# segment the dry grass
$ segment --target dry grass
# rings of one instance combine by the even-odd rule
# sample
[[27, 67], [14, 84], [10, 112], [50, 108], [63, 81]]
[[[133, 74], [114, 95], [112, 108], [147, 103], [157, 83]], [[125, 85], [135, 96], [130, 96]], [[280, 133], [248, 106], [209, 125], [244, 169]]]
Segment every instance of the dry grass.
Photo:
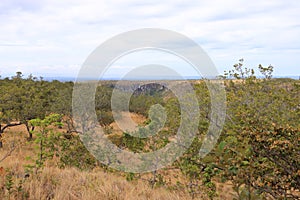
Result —
[[[15, 149], [10, 156], [0, 163], [0, 199], [54, 199], [59, 200], [72, 199], [110, 200], [152, 199], [184, 199], [190, 199], [189, 195], [185, 190], [180, 191], [176, 190], [172, 191], [162, 187], [153, 189], [146, 181], [136, 180], [128, 182], [124, 176], [120, 174], [114, 174], [107, 172], [100, 168], [95, 169], [92, 171], [81, 171], [75, 168], [71, 168], [61, 169], [56, 167], [53, 160], [48, 162], [42, 170], [25, 178], [25, 165], [34, 163], [25, 157], [35, 157], [34, 150], [34, 145], [26, 140], [26, 134], [23, 126], [11, 128], [3, 134], [5, 147], [0, 150], [0, 159], [10, 151], [13, 144]], [[8, 179], [8, 175], [11, 175], [13, 193], [11, 195], [7, 189]], [[17, 192], [17, 188], [21, 185], [22, 187], [21, 191]]]
[[128, 182], [121, 177], [106, 173], [102, 171], [88, 172], [82, 172], [75, 169], [60, 169], [46, 166], [40, 174], [29, 179], [25, 185], [25, 189], [30, 197], [33, 199], [55, 199], [59, 200], [72, 199], [120, 199], [121, 200], [134, 199], [190, 199], [186, 194], [182, 193], [168, 191], [161, 188], [155, 189], [150, 188], [148, 185], [140, 181], [132, 182]]
[[[79, 199], [90, 200], [116, 200], [147, 199], [162, 200], [175, 199], [187, 200], [192, 198], [186, 189], [178, 187], [172, 189], [168, 183], [163, 187], [152, 188], [148, 182], [144, 180], [139, 180], [127, 181], [123, 173], [114, 173], [106, 172], [101, 168], [97, 168], [92, 171], [81, 171], [75, 168], [69, 168], [61, 169], [56, 166], [56, 161], [53, 159], [47, 162], [45, 167], [37, 173], [33, 170], [29, 177], [26, 177], [25, 165], [33, 164], [33, 160], [25, 159], [28, 157], [35, 158], [36, 156], [33, 142], [28, 142], [25, 127], [19, 126], [11, 128], [3, 134], [4, 138], [4, 148], [0, 150], [0, 159], [10, 151], [13, 143], [15, 149], [11, 155], [7, 157], [4, 161], [0, 162], [0, 199], [32, 199], [36, 199], [75, 200]], [[182, 184], [186, 184], [183, 175], [177, 170], [163, 170], [160, 172], [172, 186], [178, 179]], [[222, 199], [232, 199], [226, 192], [218, 191], [219, 194], [223, 193]], [[8, 191], [9, 174], [11, 176], [12, 186], [11, 192]], [[205, 199], [206, 194], [203, 190], [203, 194], [198, 197], [200, 199]], [[145, 174], [141, 177], [148, 179], [152, 174]], [[221, 187], [228, 190], [228, 187]], [[135, 120], [141, 123], [142, 121]]]
[[[134, 124], [129, 123], [129, 121], [130, 117], [132, 121], [138, 125], [142, 126], [143, 124], [146, 120], [146, 118], [142, 115], [130, 112], [121, 112], [120, 115], [119, 123], [123, 125], [123, 128], [127, 131], [134, 131], [139, 129], [135, 126], [131, 126]], [[121, 134], [125, 131], [121, 129], [116, 122], [114, 122], [110, 125], [113, 129], [112, 132], [114, 133], [112, 134], [123, 135]]]
[[[95, 200], [95, 199], [112, 200], [151, 199], [190, 199], [190, 196], [184, 191], [171, 191], [164, 188], [156, 188], [152, 189], [148, 183], [141, 180], [137, 180], [130, 182], [126, 181], [125, 177], [107, 172], [104, 172], [101, 168], [93, 171], [83, 171], [73, 168], [59, 169], [58, 167], [50, 166], [46, 166], [36, 174], [32, 173], [29, 178], [25, 178], [25, 174], [23, 166], [18, 159], [14, 161], [10, 158], [4, 164], [0, 171], [0, 199], [22, 199], [26, 196], [29, 199], [54, 199], [61, 200], [70, 199], [74, 200], [78, 199]], [[14, 192], [10, 196], [6, 185], [8, 181], [8, 174], [12, 175], [13, 188]], [[16, 192], [21, 180], [22, 182], [22, 192]]]
[[[100, 171], [87, 172], [83, 172], [73, 168], [67, 169], [60, 169], [53, 167], [45, 167], [41, 172], [26, 179], [23, 185], [23, 195], [14, 194], [10, 199], [21, 199], [20, 197], [25, 195], [31, 199], [55, 199], [59, 200], [72, 199], [104, 199], [118, 199], [122, 200], [137, 199], [189, 199], [191, 198], [183, 192], [174, 192], [166, 190], [162, 188], [153, 189], [143, 182], [142, 181], [128, 182], [122, 177]], [[22, 178], [14, 176], [13, 182], [19, 182]], [[8, 198], [8, 193], [7, 190], [3, 195]], [[2, 187], [6, 184], [2, 182]], [[3, 175], [2, 180], [3, 182]], [[0, 186], [1, 187], [1, 181]]]

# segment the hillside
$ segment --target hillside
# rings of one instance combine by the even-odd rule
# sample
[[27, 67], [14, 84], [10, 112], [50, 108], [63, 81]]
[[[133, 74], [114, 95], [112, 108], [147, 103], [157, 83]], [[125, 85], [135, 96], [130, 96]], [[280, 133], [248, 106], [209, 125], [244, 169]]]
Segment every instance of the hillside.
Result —
[[[72, 114], [72, 95], [74, 83], [70, 82], [48, 81], [18, 76], [8, 79], [0, 79], [0, 141], [2, 145], [0, 149], [0, 194], [3, 199], [171, 199], [293, 199], [299, 198], [300, 178], [300, 122], [300, 80], [284, 79], [273, 79], [267, 76], [263, 79], [257, 79], [252, 73], [241, 77], [234, 73], [237, 80], [224, 78], [224, 88], [226, 96], [226, 119], [218, 141], [204, 158], [200, 157], [199, 152], [211, 124], [216, 123], [211, 112], [212, 100], [209, 88], [204, 80], [190, 81], [192, 92], [187, 92], [183, 86], [184, 82], [173, 82], [179, 92], [184, 92], [180, 100], [170, 88], [163, 87], [158, 84], [134, 85], [126, 81], [122, 88], [115, 87], [116, 82], [104, 81], [97, 85], [94, 101], [97, 124], [85, 124], [87, 129], [79, 129]], [[134, 152], [126, 155], [145, 155], [167, 147], [171, 144], [186, 148], [184, 152], [171, 163], [150, 172], [140, 171], [135, 173], [125, 168], [115, 168], [119, 164], [124, 164], [124, 160], [132, 161], [131, 157], [107, 156], [114, 151], [110, 146], [101, 147], [100, 143], [89, 135], [89, 128], [102, 126], [104, 133], [94, 138], [108, 139], [120, 151]], [[193, 98], [192, 93], [196, 95], [199, 118], [194, 129], [188, 129], [195, 125], [191, 116], [197, 116], [191, 111], [187, 118], [183, 117], [186, 101]], [[168, 160], [171, 154], [163, 158], [155, 157], [147, 163], [131, 162], [131, 166], [141, 165], [142, 167], [157, 166], [157, 160]], [[111, 98], [116, 91], [119, 102], [126, 102], [129, 91], [133, 92], [129, 100], [128, 109], [118, 103], [111, 109]], [[183, 146], [178, 133], [183, 124], [192, 125], [183, 128], [183, 135], [192, 140], [188, 147]], [[89, 117], [85, 111], [80, 117]], [[209, 81], [213, 84], [217, 84], [221, 81]], [[109, 161], [106, 165], [98, 160]], [[190, 130], [195, 130], [193, 137]]]

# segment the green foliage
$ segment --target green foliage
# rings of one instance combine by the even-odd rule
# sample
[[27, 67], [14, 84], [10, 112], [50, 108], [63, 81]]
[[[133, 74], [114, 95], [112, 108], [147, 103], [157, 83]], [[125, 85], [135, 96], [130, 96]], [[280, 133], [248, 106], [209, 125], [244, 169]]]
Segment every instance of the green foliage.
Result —
[[248, 68], [244, 66], [244, 59], [242, 58], [241, 60], [240, 58], [238, 63], [233, 65], [233, 69], [228, 71], [228, 72], [225, 71], [224, 75], [225, 79], [227, 77], [238, 79], [251, 79], [256, 78], [254, 74], [256, 74], [255, 73], [254, 69]]
[[11, 173], [8, 173], [6, 176], [6, 178], [5, 187], [9, 194], [9, 196], [12, 192], [13, 187], [14, 183], [13, 181], [13, 177]]
[[207, 188], [208, 196], [211, 200], [212, 199], [216, 196], [216, 186], [214, 182], [213, 183], [212, 178], [217, 174], [217, 170], [212, 165], [208, 165], [208, 166], [204, 168], [203, 181], [202, 179], [204, 186]]
[[299, 156], [299, 110], [296, 108], [299, 103], [299, 87], [296, 81], [291, 80], [287, 81], [269, 79], [272, 77], [273, 67], [271, 66], [265, 68], [259, 65], [259, 70], [264, 76], [263, 80], [253, 78], [252, 74], [249, 76], [245, 76], [246, 72], [241, 74], [243, 64], [235, 65], [237, 74], [232, 76], [238, 79], [244, 79], [244, 82], [235, 82], [231, 81], [227, 88], [227, 119], [221, 141], [210, 156], [215, 165], [222, 169], [220, 175], [224, 181], [229, 180], [233, 183], [238, 199], [258, 199], [264, 197], [271, 197], [277, 199], [292, 199], [296, 198], [294, 189], [300, 187], [298, 172], [300, 159]]
[[114, 122], [114, 120], [113, 115], [111, 111], [99, 110], [96, 111], [96, 112], [99, 122], [101, 126], [106, 127], [110, 125], [110, 124]]
[[51, 126], [61, 126], [62, 115], [57, 114], [53, 114], [46, 116], [44, 120], [38, 119], [33, 119], [29, 123], [39, 128], [40, 131], [35, 133], [36, 136], [35, 143], [39, 145], [37, 146], [38, 154], [38, 158], [36, 161], [36, 165], [37, 169], [41, 168], [46, 160], [50, 159], [54, 156], [59, 158], [58, 166], [61, 167], [73, 166], [83, 170], [84, 169], [91, 169], [95, 167], [97, 163], [95, 159], [87, 150], [80, 140], [79, 136], [71, 135], [63, 135], [62, 133], [54, 132]]
[[135, 173], [126, 173], [126, 180], [129, 181], [133, 181], [135, 178]]
[[300, 184], [300, 148], [299, 144], [300, 138], [300, 129], [286, 128], [278, 127], [275, 125], [268, 130], [247, 131], [243, 134], [249, 134], [251, 138], [249, 142], [253, 150], [252, 160], [255, 171], [253, 174], [253, 180], [252, 187], [257, 188], [260, 193], [265, 193], [268, 191], [272, 191], [272, 196], [279, 199], [286, 198], [292, 199], [295, 197], [290, 192], [290, 188], [299, 188]]
[[138, 95], [132, 95], [129, 106], [129, 111], [132, 112], [136, 113], [141, 114], [147, 117], [151, 106], [155, 105], [156, 104], [163, 104], [163, 100], [162, 100], [161, 96], [153, 92], [149, 93], [145, 93], [147, 94], [142, 93]]
[[62, 116], [58, 114], [52, 114], [48, 116], [46, 116], [43, 120], [36, 118], [38, 119], [33, 119], [29, 121], [30, 126], [31, 125], [39, 128], [39, 131], [36, 131], [36, 137], [35, 142], [38, 146], [36, 147], [38, 151], [38, 157], [36, 160], [36, 167], [37, 169], [41, 168], [44, 164], [45, 160], [49, 159], [47, 158], [52, 158], [58, 150], [57, 143], [59, 140], [61, 136], [61, 134], [53, 132], [51, 125], [60, 126], [61, 126], [61, 120]]
[[144, 149], [146, 141], [147, 140], [142, 138], [136, 137], [134, 137], [127, 133], [123, 133], [122, 142], [122, 146], [125, 147], [134, 152], [142, 152]]
[[57, 81], [49, 82], [45, 81], [41, 78], [39, 79], [30, 75], [28, 78], [24, 79], [21, 72], [17, 72], [17, 75], [11, 78], [0, 79], [0, 124], [4, 124], [0, 129], [0, 136], [8, 126], [20, 125], [22, 124], [26, 125], [29, 135], [30, 140], [32, 137], [31, 131], [35, 129], [29, 125], [29, 121], [37, 118], [44, 119], [46, 115], [53, 113], [64, 114], [62, 115], [71, 116], [71, 99], [73, 83], [69, 82], [64, 83]]
[[[15, 174], [12, 171], [8, 170], [7, 171], [7, 175], [6, 173], [4, 185], [5, 192], [2, 192], [1, 200], [2, 199], [28, 199], [28, 193], [23, 189], [23, 185], [26, 180], [27, 179], [21, 178], [17, 178]], [[0, 189], [0, 193], [1, 195], [1, 191]]]
[[273, 68], [275, 68], [271, 65], [267, 66], [269, 67], [264, 67], [260, 64], [258, 68], [259, 68], [261, 74], [263, 74], [265, 79], [270, 79], [272, 78]]
[[72, 136], [69, 138], [64, 138], [66, 137], [61, 138], [58, 142], [58, 144], [60, 148], [58, 155], [60, 163], [59, 161], [58, 166], [62, 168], [67, 167], [74, 167], [78, 168], [82, 170], [88, 170], [93, 169], [96, 165], [97, 167], [97, 161], [90, 153], [83, 144], [80, 139], [79, 136]]

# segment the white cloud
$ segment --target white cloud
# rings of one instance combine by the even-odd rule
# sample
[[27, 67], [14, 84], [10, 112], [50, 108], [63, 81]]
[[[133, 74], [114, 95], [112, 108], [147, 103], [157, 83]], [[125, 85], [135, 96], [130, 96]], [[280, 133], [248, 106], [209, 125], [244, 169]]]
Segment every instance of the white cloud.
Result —
[[[299, 65], [300, 61], [299, 55], [300, 45], [299, 37], [300, 33], [300, 2], [291, 0], [287, 1], [274, 0], [270, 1], [250, 1], [230, 0], [225, 2], [220, 0], [210, 1], [159, 1], [155, 0], [148, 3], [135, 0], [123, 1], [119, 0], [115, 1], [71, 0], [62, 1], [56, 0], [43, 0], [39, 1], [29, 0], [1, 0], [0, 5], [0, 70], [2, 74], [12, 74], [18, 68], [30, 73], [36, 73], [56, 75], [66, 74], [66, 76], [73, 75], [80, 68], [76, 67], [70, 70], [71, 66], [80, 66], [91, 51], [104, 41], [115, 35], [129, 30], [148, 27], [170, 29], [186, 35], [196, 41], [207, 51], [221, 71], [231, 66], [237, 59], [244, 57], [249, 65], [253, 66], [262, 63], [274, 64], [277, 68], [276, 75], [287, 74], [300, 75]], [[60, 71], [37, 66], [60, 66]]]

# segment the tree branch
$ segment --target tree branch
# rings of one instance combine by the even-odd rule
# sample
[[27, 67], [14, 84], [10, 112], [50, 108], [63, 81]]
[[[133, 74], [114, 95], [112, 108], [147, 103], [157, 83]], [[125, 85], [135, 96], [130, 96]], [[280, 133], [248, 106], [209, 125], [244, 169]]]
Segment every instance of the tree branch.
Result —
[[0, 130], [0, 136], [5, 130], [6, 129], [10, 127], [21, 125], [23, 124], [20, 122], [16, 123], [10, 123], [6, 125], [1, 129]]
[[9, 151], [5, 154], [3, 158], [0, 159], [0, 163], [3, 161], [12, 154], [12, 153], [16, 148], [14, 144], [13, 144]]

